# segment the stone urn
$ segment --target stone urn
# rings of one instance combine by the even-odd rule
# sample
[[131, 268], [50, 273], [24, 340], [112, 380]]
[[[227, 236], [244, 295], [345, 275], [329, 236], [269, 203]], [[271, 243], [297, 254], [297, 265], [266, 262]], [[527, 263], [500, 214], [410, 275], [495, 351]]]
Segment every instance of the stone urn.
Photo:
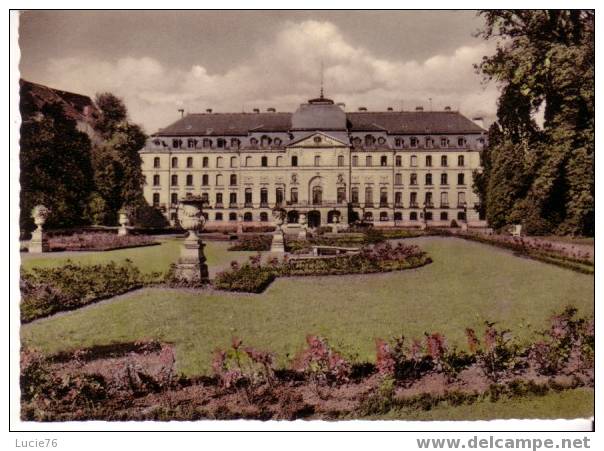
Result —
[[118, 223], [119, 221], [120, 226], [118, 230], [118, 236], [123, 236], [128, 235], [129, 231], [127, 227], [129, 225], [129, 221], [127, 213], [124, 209], [119, 212], [119, 218]]
[[196, 282], [208, 281], [208, 270], [205, 256], [203, 251], [204, 245], [196, 232], [203, 230], [205, 223], [205, 218], [202, 214], [202, 206], [203, 202], [201, 198], [188, 198], [179, 201], [178, 218], [181, 227], [187, 231], [187, 234], [181, 248], [180, 257], [176, 265], [175, 272], [175, 279], [182, 280]]
[[32, 210], [31, 215], [37, 228], [32, 232], [32, 236], [28, 246], [28, 251], [31, 253], [40, 253], [49, 251], [49, 247], [48, 240], [43, 229], [43, 227], [51, 211], [43, 205], [37, 205]]
[[276, 228], [275, 232], [273, 232], [273, 236], [271, 246], [271, 252], [285, 253], [284, 242], [284, 235], [282, 227], [284, 221], [285, 213], [282, 209], [274, 209], [273, 212], [273, 222]]

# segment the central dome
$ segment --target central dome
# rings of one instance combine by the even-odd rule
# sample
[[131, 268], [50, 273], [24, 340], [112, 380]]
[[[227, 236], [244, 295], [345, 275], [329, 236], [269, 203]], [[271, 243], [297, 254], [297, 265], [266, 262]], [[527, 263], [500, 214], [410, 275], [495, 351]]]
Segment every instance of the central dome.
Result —
[[320, 97], [308, 100], [308, 102], [300, 105], [298, 109], [292, 114], [292, 130], [346, 130], [346, 114], [339, 106], [335, 105], [333, 100], [326, 98], [321, 95]]

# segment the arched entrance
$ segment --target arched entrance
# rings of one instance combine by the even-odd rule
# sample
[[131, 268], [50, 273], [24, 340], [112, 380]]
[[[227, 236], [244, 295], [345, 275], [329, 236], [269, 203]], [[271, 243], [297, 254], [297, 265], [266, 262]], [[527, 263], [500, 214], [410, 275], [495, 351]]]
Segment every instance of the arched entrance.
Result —
[[331, 224], [333, 223], [340, 222], [341, 216], [340, 212], [336, 210], [331, 210], [328, 212], [327, 221], [327, 222]]
[[316, 210], [311, 210], [313, 211], [309, 211], [307, 215], [307, 219], [308, 227], [313, 228], [319, 227], [321, 224], [321, 215], [320, 211]]
[[291, 210], [287, 212], [287, 223], [291, 224], [300, 222], [299, 221], [299, 214], [297, 210]]

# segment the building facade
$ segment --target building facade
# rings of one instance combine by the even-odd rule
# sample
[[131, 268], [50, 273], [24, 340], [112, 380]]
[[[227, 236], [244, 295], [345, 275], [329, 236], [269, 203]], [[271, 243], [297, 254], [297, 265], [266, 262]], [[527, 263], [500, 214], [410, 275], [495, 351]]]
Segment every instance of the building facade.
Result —
[[141, 154], [145, 179], [144, 196], [149, 203], [161, 209], [172, 224], [176, 220], [178, 200], [190, 196], [201, 196], [205, 201], [204, 213], [210, 226], [241, 222], [270, 223], [272, 209], [278, 206], [286, 210], [288, 223], [298, 222], [301, 214], [305, 214], [310, 227], [336, 222], [346, 223], [358, 218], [373, 222], [374, 226], [449, 226], [453, 220], [473, 226], [485, 226], [475, 208], [479, 200], [472, 190], [472, 173], [480, 167], [480, 153], [486, 143], [486, 132], [479, 124], [448, 108], [443, 111], [394, 111], [370, 112], [363, 108], [356, 112], [345, 112], [342, 104], [336, 104], [322, 95], [303, 104], [293, 113], [281, 113], [271, 109], [249, 113], [219, 113], [189, 114], [151, 136]]

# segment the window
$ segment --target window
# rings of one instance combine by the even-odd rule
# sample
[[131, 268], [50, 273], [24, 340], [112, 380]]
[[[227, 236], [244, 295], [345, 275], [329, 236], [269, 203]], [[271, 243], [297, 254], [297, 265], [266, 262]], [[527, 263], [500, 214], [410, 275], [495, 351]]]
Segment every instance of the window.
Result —
[[176, 193], [172, 193], [171, 196], [171, 204], [173, 205], [177, 205], [178, 203], [178, 194]]
[[425, 166], [427, 167], [431, 167], [432, 165], [432, 156], [429, 155], [425, 157]]
[[[202, 193], [201, 196], [202, 205], [207, 206], [209, 203], [209, 195], [206, 191], [205, 193]], [[189, 198], [193, 195], [191, 193], [187, 193], [187, 198]]]
[[388, 192], [386, 187], [382, 187], [380, 190], [380, 206], [388, 206]]
[[243, 218], [244, 222], [251, 222], [253, 217], [251, 212], [245, 212]]
[[458, 140], [458, 147], [464, 147], [466, 143], [465, 138], [461, 137], [459, 137]]
[[155, 156], [154, 161], [153, 167], [156, 168], [160, 168], [160, 158]]
[[270, 146], [270, 145], [272, 141], [270, 137], [266, 136], [262, 136], [261, 139], [261, 147], [266, 147]]
[[216, 206], [221, 206], [222, 208], [223, 198], [223, 193], [219, 192], [217, 193], [216, 194]]
[[160, 175], [157, 174], [153, 176], [153, 185], [155, 186], [159, 186], [160, 184]]
[[441, 137], [440, 141], [440, 145], [443, 149], [444, 148], [448, 147], [448, 139], [445, 137]]
[[337, 165], [340, 167], [344, 166], [344, 157], [343, 155], [339, 155], [337, 158]]
[[465, 183], [465, 174], [463, 173], [459, 173], [457, 177], [457, 184], [460, 185], [464, 185]]
[[417, 193], [415, 192], [411, 192], [410, 195], [410, 207], [413, 208], [417, 208]]
[[416, 173], [412, 173], [410, 176], [410, 185], [417, 185], [417, 175]]
[[313, 205], [320, 205], [322, 202], [322, 187], [318, 186], [316, 186], [312, 188], [312, 201]]
[[357, 167], [358, 165], [358, 156], [353, 156], [352, 159], [352, 165], [353, 167]]
[[441, 166], [443, 167], [447, 167], [448, 165], [448, 160], [446, 155], [442, 155], [444, 156], [441, 156]]
[[173, 139], [172, 142], [172, 147], [175, 148], [180, 148], [181, 140], [179, 139]]
[[284, 201], [284, 191], [282, 187], [277, 187], [275, 192], [276, 198], [276, 205], [282, 205]]
[[366, 156], [366, 165], [367, 167], [371, 167], [372, 165], [372, 156]]
[[403, 217], [402, 212], [395, 212], [394, 215], [394, 221], [402, 221], [403, 219]]
[[215, 214], [215, 220], [218, 221], [222, 221], [223, 219], [223, 213], [219, 212]]
[[396, 173], [395, 176], [395, 185], [401, 185], [403, 184], [402, 175], [401, 173]]
[[177, 168], [178, 166], [178, 158], [176, 157], [172, 157], [171, 162], [171, 167], [173, 168]]
[[296, 156], [292, 156], [291, 159], [291, 166], [293, 167], [297, 167], [298, 165], [298, 157]]
[[459, 211], [457, 214], [457, 219], [460, 220], [465, 221], [466, 219], [466, 213], [463, 211]]
[[443, 185], [448, 185], [448, 178], [446, 173], [442, 173], [441, 176], [440, 184]]
[[245, 161], [245, 166], [247, 167], [251, 166], [252, 158], [251, 156], [246, 156]]
[[247, 188], [246, 187], [244, 196], [245, 196], [244, 200], [245, 204], [246, 207], [251, 206], [252, 202], [252, 190], [251, 188]]
[[318, 167], [319, 165], [320, 167], [320, 156], [316, 155], [314, 158], [314, 166]]
[[425, 147], [428, 148], [432, 148], [433, 141], [431, 137], [426, 137], [425, 140]]
[[188, 139], [187, 142], [187, 147], [190, 148], [195, 148], [196, 144], [196, 140], [194, 139]]
[[403, 140], [400, 138], [395, 138], [395, 147], [399, 148], [403, 146]]
[[459, 207], [463, 207], [466, 205], [466, 201], [465, 192], [458, 192], [458, 205]]
[[230, 214], [229, 212], [229, 221], [237, 221], [237, 214], [235, 212], [231, 212]]
[[237, 185], [237, 175], [235, 174], [231, 174], [230, 177], [230, 185], [233, 186]]
[[205, 168], [209, 167], [209, 158], [207, 157], [203, 157], [202, 162], [202, 167]]
[[159, 207], [160, 199], [160, 194], [158, 193], [153, 193], [153, 207]]
[[371, 135], [366, 135], [365, 138], [365, 145], [366, 147], [370, 147], [375, 145], [375, 138]]
[[351, 202], [354, 204], [359, 204], [359, 188], [357, 187], [353, 187], [351, 191]]
[[432, 185], [432, 174], [429, 173], [425, 175], [425, 185]]
[[459, 155], [458, 158], [458, 166], [463, 167], [465, 164], [464, 157], [463, 155]]
[[240, 140], [236, 138], [232, 138], [231, 140], [231, 144], [230, 144], [232, 148], [238, 149], [240, 146]]
[[402, 200], [402, 192], [398, 191], [400, 192], [395, 192], [395, 205], [398, 206], [402, 206], [403, 201]]
[[448, 208], [449, 203], [448, 202], [448, 193], [446, 192], [441, 192], [440, 196], [441, 208]]
[[268, 165], [268, 157], [266, 156], [262, 156], [261, 159], [261, 166], [263, 167], [267, 167]]
[[251, 138], [250, 141], [250, 145], [253, 147], [257, 147], [258, 143], [258, 140], [255, 138]]
[[441, 221], [445, 221], [448, 220], [448, 212], [441, 212], [440, 215], [440, 219]]
[[414, 148], [417, 147], [418, 143], [418, 139], [416, 137], [412, 137], [411, 139], [410, 137], [410, 146]]
[[268, 213], [266, 212], [261, 212], [259, 216], [261, 222], [268, 222]]
[[186, 177], [186, 185], [189, 186], [193, 186], [193, 175], [189, 174]]
[[191, 157], [187, 157], [186, 163], [186, 167], [188, 168], [192, 168], [193, 166], [193, 158]]
[[231, 168], [235, 168], [236, 166], [236, 161], [238, 159], [234, 156], [233, 155], [230, 159], [230, 166]]
[[202, 186], [208, 186], [209, 184], [209, 178], [208, 174], [203, 174], [202, 177]]
[[236, 207], [237, 205], [237, 193], [233, 192], [232, 192], [230, 193], [229, 194], [229, 200], [230, 206], [232, 206]]
[[298, 202], [298, 189], [296, 188], [291, 188], [290, 193], [290, 202], [293, 204], [297, 204]]
[[373, 213], [370, 211], [364, 213], [364, 220], [369, 221], [373, 221]]
[[380, 212], [380, 221], [387, 221], [389, 220], [388, 213], [386, 212]]
[[371, 186], [367, 186], [365, 190], [365, 204], [368, 205], [372, 205], [373, 203], [373, 190]]
[[279, 138], [275, 138], [273, 141], [274, 146], [281, 146], [282, 142], [283, 141]]
[[380, 160], [380, 164], [382, 167], [387, 166], [387, 156], [381, 156]]
[[216, 177], [216, 186], [222, 186], [223, 184], [223, 175], [221, 174], [217, 174]]
[[352, 139], [353, 147], [360, 147], [362, 145], [362, 141], [361, 138], [357, 137], [356, 137]]
[[172, 175], [171, 178], [171, 185], [173, 186], [177, 186], [178, 184], [178, 176], [176, 175]]
[[402, 157], [399, 155], [395, 157], [395, 164], [397, 167], [401, 167], [402, 165]]
[[338, 187], [337, 190], [337, 202], [338, 204], [342, 204], [346, 202], [346, 188], [344, 187]]
[[425, 194], [425, 198], [424, 200], [425, 206], [430, 207], [434, 206], [433, 205], [433, 193], [431, 192], [426, 192]]
[[219, 157], [216, 158], [216, 167], [218, 168], [222, 168], [223, 166], [223, 158], [219, 156]]
[[218, 138], [217, 141], [217, 147], [220, 148], [225, 148], [226, 146], [226, 141], [222, 138]]
[[276, 166], [278, 167], [282, 166], [282, 158], [283, 160], [282, 156], [277, 156], [276, 161]]
[[412, 221], [417, 221], [417, 211], [416, 213], [415, 211], [410, 213], [409, 218]]
[[212, 143], [211, 139], [207, 138], [204, 138], [202, 142], [202, 146], [205, 148], [210, 148], [212, 147]]
[[433, 218], [433, 213], [430, 211], [425, 213], [425, 217], [426, 221], [431, 221]]
[[417, 165], [417, 156], [413, 155], [410, 158], [410, 166], [412, 167], [416, 167]]
[[267, 206], [268, 204], [268, 190], [265, 188], [261, 188], [260, 193], [260, 200], [261, 206]]

